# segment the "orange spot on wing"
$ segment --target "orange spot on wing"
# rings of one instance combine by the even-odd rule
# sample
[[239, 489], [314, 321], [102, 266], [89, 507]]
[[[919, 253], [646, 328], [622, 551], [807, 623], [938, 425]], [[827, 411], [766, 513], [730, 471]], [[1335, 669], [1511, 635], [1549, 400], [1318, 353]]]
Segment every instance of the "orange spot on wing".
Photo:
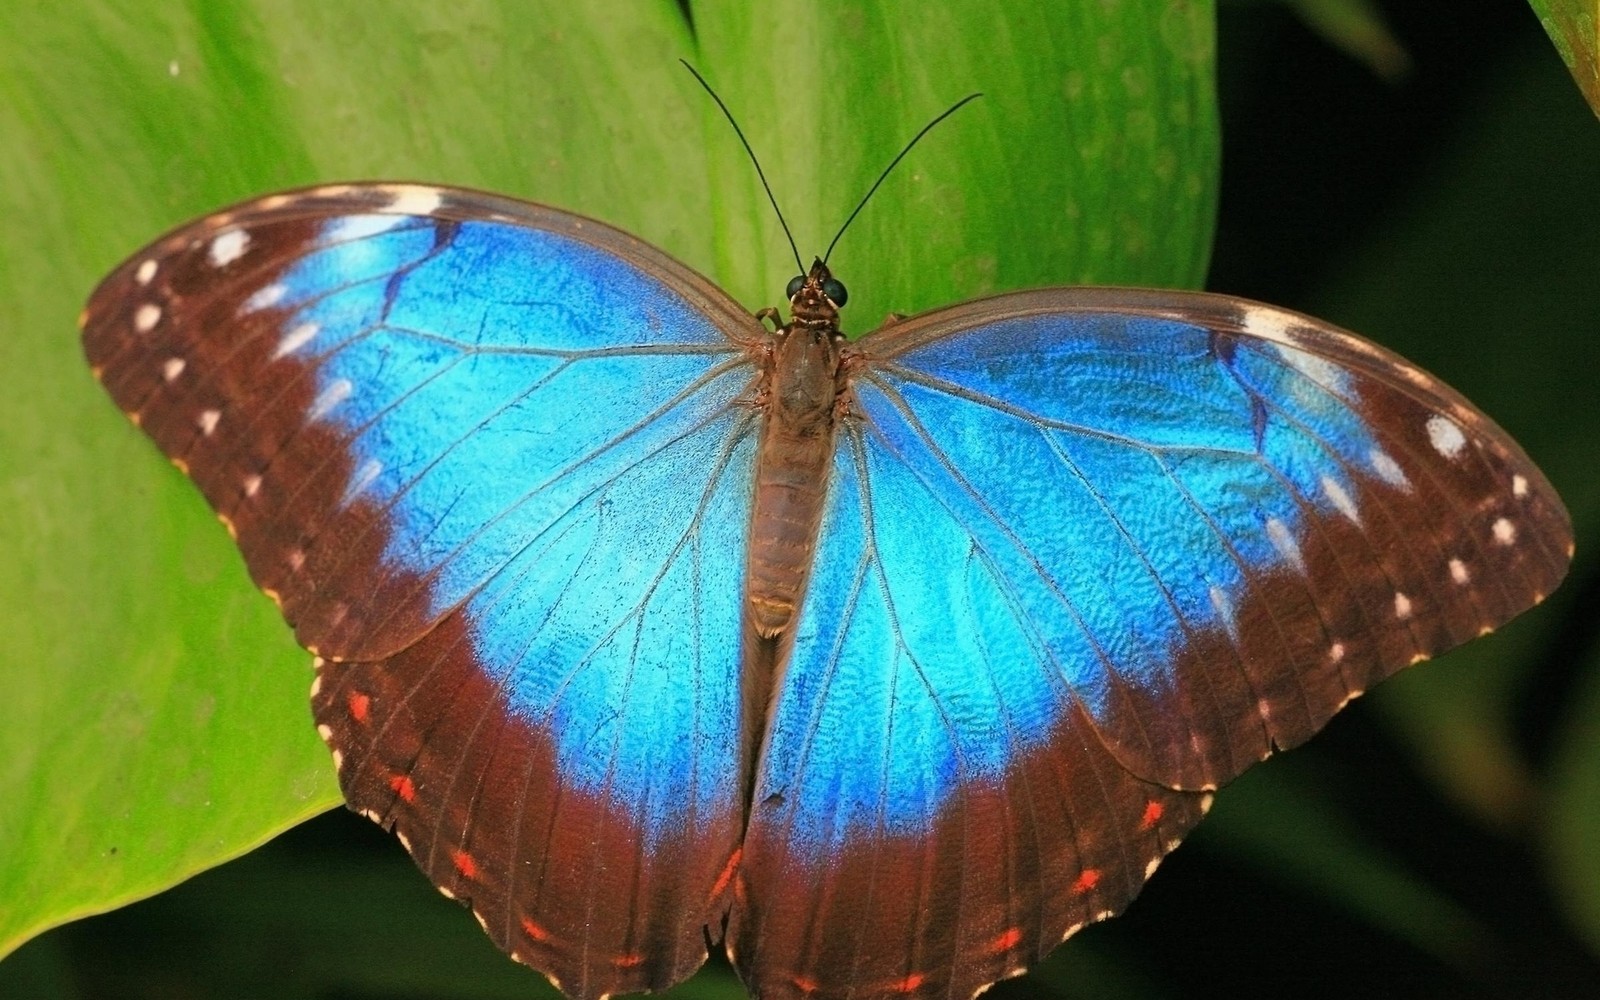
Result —
[[408, 804], [412, 803], [415, 798], [415, 788], [412, 779], [407, 775], [395, 775], [388, 784], [391, 788], [402, 800]]
[[732, 879], [737, 869], [742, 856], [742, 846], [733, 852], [714, 885], [710, 895], [713, 899], [722, 895]]
[[926, 981], [926, 975], [919, 973], [912, 973], [904, 978], [891, 984], [889, 988], [894, 992], [905, 993], [910, 993], [918, 989]]
[[370, 718], [370, 696], [357, 692], [349, 695], [347, 703], [351, 716], [357, 722], [364, 725], [368, 723]]
[[471, 880], [476, 880], [479, 875], [479, 870], [475, 861], [470, 854], [464, 851], [451, 850], [451, 859], [455, 867], [462, 877]]
[[1094, 889], [1101, 877], [1101, 871], [1091, 868], [1083, 870], [1072, 886], [1072, 890], [1075, 894], [1082, 895]]
[[641, 965], [644, 961], [644, 956], [637, 953], [631, 953], [616, 957], [612, 960], [612, 964], [619, 968], [633, 968]]
[[523, 917], [520, 922], [521, 927], [531, 940], [538, 942], [544, 942], [549, 940], [549, 932], [547, 931], [528, 917]]
[[795, 987], [804, 993], [813, 993], [819, 989], [819, 984], [811, 978], [799, 975], [794, 975], [789, 978]]
[[1140, 828], [1146, 830], [1152, 829], [1164, 814], [1164, 808], [1161, 803], [1151, 799], [1146, 805], [1141, 819]]
[[1012, 927], [1005, 931], [993, 940], [989, 946], [990, 953], [998, 953], [1007, 951], [1014, 947], [1022, 938], [1022, 930], [1018, 927]]

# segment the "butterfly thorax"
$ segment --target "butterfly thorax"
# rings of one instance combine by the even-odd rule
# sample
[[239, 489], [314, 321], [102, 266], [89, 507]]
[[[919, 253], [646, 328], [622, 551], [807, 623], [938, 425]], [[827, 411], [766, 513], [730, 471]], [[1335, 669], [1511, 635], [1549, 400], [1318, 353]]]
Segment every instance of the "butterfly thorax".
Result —
[[791, 299], [792, 322], [773, 335], [759, 396], [764, 408], [747, 568], [746, 605], [748, 619], [759, 637], [770, 640], [783, 634], [793, 623], [810, 574], [834, 448], [836, 401], [842, 389], [840, 360], [842, 339], [839, 333], [837, 306], [824, 291], [825, 282], [837, 286], [819, 260]]

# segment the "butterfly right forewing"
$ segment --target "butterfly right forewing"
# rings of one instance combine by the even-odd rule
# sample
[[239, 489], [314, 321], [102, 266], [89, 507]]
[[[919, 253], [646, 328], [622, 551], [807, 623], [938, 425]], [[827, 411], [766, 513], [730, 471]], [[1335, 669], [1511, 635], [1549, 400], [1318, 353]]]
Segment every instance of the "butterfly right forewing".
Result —
[[1306, 740], [1351, 698], [1395, 671], [1493, 629], [1539, 601], [1560, 582], [1571, 554], [1570, 520], [1549, 483], [1508, 436], [1455, 392], [1387, 351], [1315, 320], [1228, 297], [1129, 289], [1054, 289], [975, 302], [900, 322], [859, 342], [815, 569], [757, 784], [731, 938], [737, 965], [765, 997], [966, 996], [1033, 963], [1084, 923], [1119, 911], [1204, 811], [1210, 791], [1271, 752]]

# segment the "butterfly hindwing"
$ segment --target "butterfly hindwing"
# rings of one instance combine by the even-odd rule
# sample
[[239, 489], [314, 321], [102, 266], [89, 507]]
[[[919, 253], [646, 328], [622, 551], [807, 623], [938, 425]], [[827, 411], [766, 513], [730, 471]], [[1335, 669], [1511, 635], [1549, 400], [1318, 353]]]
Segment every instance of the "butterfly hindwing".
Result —
[[[1208, 792], [1273, 750], [1303, 742], [1350, 698], [1393, 671], [1481, 634], [1537, 602], [1562, 578], [1570, 552], [1570, 524], [1550, 486], [1506, 434], [1445, 386], [1378, 347], [1310, 319], [1220, 296], [1084, 288], [1002, 296], [901, 322], [861, 342], [812, 583], [761, 764], [744, 855], [745, 894], [731, 921], [735, 962], [770, 995], [966, 995], [1033, 962], [1084, 922], [1117, 912], [1202, 812]], [[780, 891], [788, 883], [822, 887], [802, 903]]]
[[[1110, 755], [1064, 679], [1048, 677], [1044, 664], [1018, 662], [1001, 620], [1010, 613], [1003, 580], [950, 512], [930, 502], [918, 468], [867, 427], [844, 431], [811, 587], [792, 662], [778, 699], [742, 857], [743, 891], [730, 923], [728, 947], [737, 967], [762, 997], [965, 996], [1036, 963], [1076, 927], [1119, 911], [1133, 898], [1156, 863], [1199, 819], [1210, 796], [1137, 779]], [[1019, 669], [1040, 673], [1044, 691], [1016, 683]], [[803, 895], [784, 890], [798, 885], [814, 887]]]
[[405, 185], [352, 185], [268, 197], [194, 223], [137, 254], [97, 289], [85, 314], [85, 352], [112, 396], [198, 484], [237, 538], [251, 572], [320, 657], [313, 706], [350, 804], [396, 830], [436, 884], [469, 902], [495, 941], [578, 996], [663, 987], [684, 978], [705, 958], [705, 925], [720, 922], [742, 816], [741, 718], [735, 649], [754, 445], [748, 342], [761, 335], [755, 320], [696, 275], [634, 239], [576, 216], [474, 192]]

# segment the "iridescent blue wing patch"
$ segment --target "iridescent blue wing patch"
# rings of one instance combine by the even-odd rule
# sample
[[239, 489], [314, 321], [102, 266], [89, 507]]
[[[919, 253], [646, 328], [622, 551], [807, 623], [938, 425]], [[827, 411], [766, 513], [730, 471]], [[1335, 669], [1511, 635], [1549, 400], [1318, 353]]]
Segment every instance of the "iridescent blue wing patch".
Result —
[[736, 648], [754, 443], [749, 346], [763, 334], [749, 314], [688, 269], [632, 238], [589, 220], [496, 196], [420, 186], [354, 185], [270, 196], [203, 219], [160, 240], [105, 279], [84, 313], [85, 352], [112, 397], [198, 485], [237, 539], [253, 576], [319, 657], [313, 708], [350, 803], [397, 832], [419, 864], [448, 893], [469, 902], [495, 943], [580, 995], [662, 988], [686, 977], [706, 956], [705, 926], [721, 922], [742, 821], [741, 723]]
[[813, 578], [758, 776], [742, 866], [746, 904], [736, 909], [729, 935], [738, 968], [768, 996], [965, 996], [1036, 961], [1081, 925], [1119, 911], [1204, 811], [1211, 790], [1274, 750], [1303, 742], [1350, 699], [1390, 673], [1490, 630], [1543, 598], [1561, 579], [1570, 556], [1570, 522], [1550, 485], [1506, 434], [1446, 386], [1383, 349], [1312, 319], [1218, 295], [1079, 288], [1004, 296], [903, 321], [859, 342]]

